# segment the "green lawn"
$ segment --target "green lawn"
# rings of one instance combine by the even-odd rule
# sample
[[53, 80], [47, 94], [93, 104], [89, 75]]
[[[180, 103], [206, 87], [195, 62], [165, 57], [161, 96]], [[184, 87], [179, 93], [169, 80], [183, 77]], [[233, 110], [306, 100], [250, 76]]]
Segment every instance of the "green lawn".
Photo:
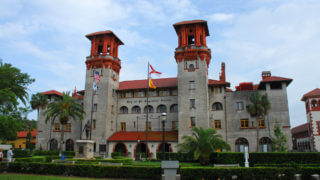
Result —
[[50, 176], [38, 175], [20, 174], [0, 174], [0, 180], [94, 180], [91, 178], [82, 178], [72, 177], [54, 176]]

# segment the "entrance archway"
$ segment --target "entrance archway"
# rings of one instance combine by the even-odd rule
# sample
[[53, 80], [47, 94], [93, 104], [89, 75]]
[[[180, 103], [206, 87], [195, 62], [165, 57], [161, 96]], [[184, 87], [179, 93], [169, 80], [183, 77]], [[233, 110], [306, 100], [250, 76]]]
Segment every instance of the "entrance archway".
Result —
[[66, 151], [74, 151], [74, 143], [72, 139], [68, 139], [66, 142]]
[[51, 139], [50, 142], [50, 150], [52, 151], [56, 151], [58, 148], [58, 143], [56, 139]]
[[260, 150], [262, 152], [270, 152], [272, 151], [271, 144], [272, 142], [270, 138], [268, 137], [264, 137], [262, 138], [261, 138], [259, 142]]
[[[165, 152], [172, 152], [172, 149], [171, 144], [165, 143]], [[162, 153], [163, 151], [163, 143], [162, 143], [158, 145], [157, 152], [158, 152]]]
[[141, 153], [143, 153], [145, 154], [146, 152], [146, 148], [147, 150], [147, 155], [149, 158], [150, 152], [150, 151], [148, 147], [147, 147], [145, 143], [138, 143], [135, 148], [134, 153], [134, 157], [135, 155], [136, 159], [140, 159], [136, 157], [138, 157], [139, 155], [139, 158]]
[[249, 143], [247, 139], [245, 138], [238, 138], [235, 143], [236, 148], [236, 152], [244, 152], [245, 147], [248, 147], [249, 150]]
[[122, 143], [117, 143], [114, 147], [114, 148], [113, 152], [117, 152], [121, 153], [121, 156], [127, 156], [127, 151], [128, 153], [126, 145]]

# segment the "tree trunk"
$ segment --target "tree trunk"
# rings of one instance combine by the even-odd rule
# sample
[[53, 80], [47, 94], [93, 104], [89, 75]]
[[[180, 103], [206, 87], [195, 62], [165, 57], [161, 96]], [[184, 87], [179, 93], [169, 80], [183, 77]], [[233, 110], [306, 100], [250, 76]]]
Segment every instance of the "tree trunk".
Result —
[[64, 124], [62, 124], [62, 129], [61, 133], [60, 146], [59, 153], [61, 156], [63, 151], [63, 147], [64, 141], [63, 143], [64, 137]]
[[257, 117], [256, 119], [256, 123], [257, 137], [257, 148], [256, 152], [259, 152], [259, 128], [260, 130], [259, 125], [259, 121]]

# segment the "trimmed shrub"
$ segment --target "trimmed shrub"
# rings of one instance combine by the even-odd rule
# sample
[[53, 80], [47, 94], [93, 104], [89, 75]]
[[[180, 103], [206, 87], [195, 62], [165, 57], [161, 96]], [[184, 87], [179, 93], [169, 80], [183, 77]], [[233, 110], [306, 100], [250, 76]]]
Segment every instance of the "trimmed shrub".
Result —
[[75, 151], [65, 151], [62, 153], [66, 156], [75, 156]]
[[[33, 155], [36, 156], [55, 156], [59, 155], [59, 151], [53, 151], [39, 150], [35, 150], [34, 152], [33, 150]], [[66, 152], [68, 152], [67, 150]]]
[[273, 168], [269, 167], [261, 168], [221, 168], [201, 167], [181, 167], [180, 170], [181, 179], [199, 180], [204, 178], [205, 179], [231, 179], [235, 174], [237, 177], [237, 179], [245, 180], [258, 179], [293, 179], [295, 173], [295, 169], [293, 168]]
[[320, 169], [319, 167], [315, 168], [317, 167], [301, 167], [298, 171], [299, 174], [301, 174], [301, 178], [304, 180], [310, 180], [314, 178], [311, 178], [311, 175], [316, 174], [320, 175]]
[[[181, 162], [197, 162], [197, 160], [194, 160], [193, 155], [194, 154], [187, 153], [183, 153], [179, 152], [175, 153], [170, 152], [166, 152], [165, 155], [165, 159], [176, 160], [180, 161]], [[157, 155], [157, 160], [163, 160], [163, 153], [161, 152], [157, 152], [156, 157]]]
[[17, 158], [16, 157], [15, 162], [44, 162], [42, 163], [46, 162], [46, 157], [42, 156], [32, 156], [34, 157], [22, 158]]
[[13, 158], [17, 158], [30, 157], [31, 155], [30, 151], [27, 150], [15, 149], [13, 151]]
[[119, 159], [94, 159], [90, 160], [86, 159], [71, 159], [73, 160], [77, 163], [86, 164], [98, 164], [99, 162], [114, 163], [122, 163], [128, 165], [133, 164], [133, 159], [129, 158], [123, 158]]
[[121, 156], [121, 153], [119, 152], [112, 152], [111, 155], [112, 158], [119, 156]]
[[255, 164], [254, 167], [292, 167], [296, 168], [303, 167], [320, 167], [320, 164], [298, 164], [292, 163], [290, 164]]
[[210, 163], [213, 164], [238, 164], [242, 166], [244, 166], [244, 153], [236, 152], [215, 152], [210, 155]]
[[286, 153], [249, 153], [249, 158], [250, 166], [255, 166], [255, 164], [320, 164], [320, 153], [315, 152], [304, 152], [306, 153], [296, 152], [288, 153], [284, 152]]
[[[75, 165], [65, 164], [43, 163], [9, 163], [6, 171], [13, 173], [22, 173], [43, 174], [58, 175], [77, 176], [99, 178], [121, 178], [125, 179], [129, 178], [138, 179], [160, 179], [162, 171], [160, 167], [146, 167], [148, 166], [143, 167], [123, 166], [110, 166], [88, 165]], [[6, 163], [0, 163], [0, 167], [2, 167]]]

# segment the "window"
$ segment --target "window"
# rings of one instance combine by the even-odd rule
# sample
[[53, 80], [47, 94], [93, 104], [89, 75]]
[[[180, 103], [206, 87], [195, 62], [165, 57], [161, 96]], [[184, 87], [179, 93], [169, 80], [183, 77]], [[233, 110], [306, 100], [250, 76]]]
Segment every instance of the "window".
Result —
[[99, 144], [99, 151], [102, 152], [106, 152], [106, 144]]
[[195, 41], [194, 43], [194, 36], [190, 35], [192, 36], [188, 36], [188, 45], [194, 45]]
[[120, 98], [125, 98], [126, 97], [126, 93], [124, 92], [120, 92]]
[[191, 128], [195, 127], [196, 123], [196, 118], [195, 117], [191, 117], [190, 120], [190, 126]]
[[214, 124], [215, 129], [221, 129], [221, 121], [220, 120], [216, 120], [215, 119]]
[[178, 112], [178, 105], [177, 104], [173, 104], [172, 106], [171, 104], [170, 111], [171, 112]]
[[157, 92], [154, 90], [150, 91], [149, 92], [149, 97], [156, 97], [157, 96]]
[[93, 106], [93, 110], [91, 111], [96, 112], [97, 110], [97, 104], [94, 104]]
[[189, 81], [189, 89], [195, 89], [195, 81]]
[[311, 101], [312, 107], [317, 107], [317, 104], [316, 100], [313, 100]]
[[265, 128], [265, 120], [263, 119], [258, 119], [259, 123], [259, 128]]
[[103, 48], [103, 47], [104, 46], [100, 45], [99, 44], [97, 52], [98, 54], [102, 54]]
[[151, 131], [151, 123], [152, 122], [148, 121], [148, 126], [145, 127], [149, 130], [147, 131]]
[[68, 123], [64, 125], [65, 127], [65, 132], [71, 132], [71, 123]]
[[194, 71], [194, 65], [192, 64], [189, 65], [189, 70], [192, 71]]
[[129, 91], [127, 93], [126, 91], [125, 97], [130, 98], [132, 97], [132, 93], [133, 92]]
[[136, 122], [134, 120], [133, 128], [136, 128]]
[[141, 112], [141, 110], [139, 106], [134, 106], [132, 109], [132, 113], [136, 114], [140, 114]]
[[159, 96], [169, 96], [169, 90], [160, 90], [159, 92]]
[[[148, 107], [148, 113], [153, 113], [153, 108], [150, 104]], [[145, 106], [144, 111], [145, 114], [147, 111], [147, 106]]]
[[174, 96], [178, 95], [178, 93], [177, 89], [173, 89], [172, 91], [171, 89], [171, 95]]
[[177, 130], [176, 121], [172, 121], [172, 130]]
[[120, 109], [120, 114], [128, 114], [128, 108], [126, 106], [122, 106]]
[[126, 123], [125, 122], [121, 122], [121, 131], [126, 131]]
[[238, 102], [236, 103], [237, 107], [237, 110], [243, 110], [244, 109], [244, 105], [243, 102]]
[[212, 110], [216, 111], [217, 110], [223, 110], [223, 108], [222, 103], [218, 102], [215, 102], [212, 106]]
[[137, 91], [136, 93], [136, 97], [144, 97], [145, 95], [144, 96], [144, 91]]
[[111, 113], [114, 113], [114, 105], [112, 105], [111, 108]]
[[116, 93], [116, 90], [114, 88], [112, 91], [112, 97], [115, 97]]
[[91, 121], [93, 122], [92, 127], [92, 129], [96, 129], [96, 120]]
[[167, 112], [166, 106], [164, 105], [159, 105], [157, 109], [157, 110], [158, 113], [162, 113]]
[[195, 108], [195, 99], [190, 99], [190, 108]]
[[111, 54], [110, 53], [110, 45], [108, 45], [107, 48], [107, 55]]
[[59, 132], [60, 130], [60, 124], [59, 123], [55, 123], [54, 126], [54, 130], [55, 132]]
[[240, 122], [240, 128], [248, 128], [249, 126], [249, 120], [247, 119], [241, 119]]
[[236, 151], [239, 152], [245, 152], [245, 148], [246, 146], [249, 150], [249, 144], [247, 139], [243, 138], [238, 138], [235, 143], [236, 147]]

